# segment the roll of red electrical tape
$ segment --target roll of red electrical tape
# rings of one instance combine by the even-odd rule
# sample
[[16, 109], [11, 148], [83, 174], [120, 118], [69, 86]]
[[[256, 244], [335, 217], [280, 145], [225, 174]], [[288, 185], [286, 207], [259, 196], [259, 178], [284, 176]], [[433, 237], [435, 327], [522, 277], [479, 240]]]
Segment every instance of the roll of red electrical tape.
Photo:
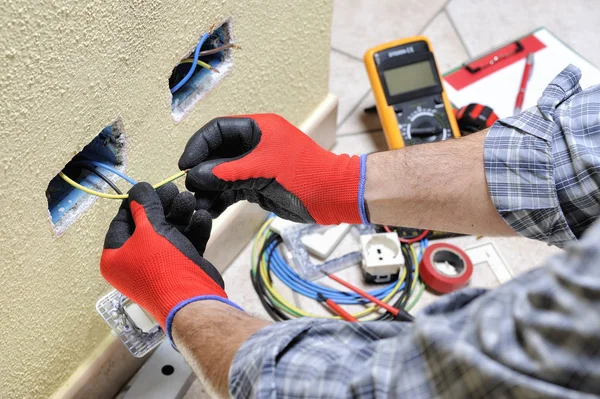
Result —
[[458, 247], [444, 243], [435, 243], [425, 249], [420, 265], [419, 274], [426, 285], [433, 290], [442, 293], [448, 293], [464, 287], [468, 282], [472, 275], [473, 269], [473, 265], [467, 254]]

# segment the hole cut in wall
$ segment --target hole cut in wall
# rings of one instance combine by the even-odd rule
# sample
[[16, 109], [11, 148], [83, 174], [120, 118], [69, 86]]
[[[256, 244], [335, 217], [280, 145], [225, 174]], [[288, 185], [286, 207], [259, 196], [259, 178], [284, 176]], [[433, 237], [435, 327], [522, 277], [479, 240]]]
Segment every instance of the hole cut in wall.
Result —
[[198, 60], [205, 64], [203, 68], [198, 62], [191, 76], [186, 80], [186, 76], [193, 67], [195, 53], [197, 46], [178, 64], [174, 68], [169, 79], [169, 88], [172, 94], [171, 109], [174, 120], [178, 122], [183, 119], [188, 112], [229, 73], [233, 65], [232, 53], [234, 48], [238, 48], [232, 41], [232, 29], [230, 21], [226, 21], [214, 30], [200, 47]]
[[[78, 153], [69, 161], [61, 171], [67, 176], [78, 183], [91, 189], [102, 192], [115, 191], [107, 181], [116, 186], [117, 181], [122, 180], [116, 172], [123, 172], [126, 164], [126, 142], [122, 122], [118, 120], [106, 127], [96, 136]], [[58, 235], [64, 233], [68, 227], [86, 212], [98, 198], [86, 193], [70, 185], [57, 174], [52, 179], [47, 188], [46, 193], [49, 214], [54, 231]], [[111, 173], [107, 168], [97, 166], [101, 164], [116, 171]]]

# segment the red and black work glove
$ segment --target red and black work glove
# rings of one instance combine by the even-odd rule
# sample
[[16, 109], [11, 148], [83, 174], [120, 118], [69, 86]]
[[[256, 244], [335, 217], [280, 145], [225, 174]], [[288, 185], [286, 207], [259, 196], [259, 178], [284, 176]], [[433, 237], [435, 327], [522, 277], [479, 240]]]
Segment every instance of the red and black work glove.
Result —
[[195, 200], [192, 194], [188, 192], [179, 193], [175, 185], [171, 183], [156, 190], [147, 183], [138, 183], [130, 190], [128, 199], [124, 200], [116, 216], [111, 223], [105, 239], [100, 268], [103, 276], [117, 290], [149, 312], [167, 333], [171, 340], [171, 324], [176, 312], [189, 303], [201, 300], [217, 300], [239, 308], [227, 299], [222, 278], [216, 268], [202, 256], [209, 238], [212, 221], [210, 214], [202, 210], [194, 212]]
[[364, 185], [366, 170], [366, 156], [337, 155], [323, 149], [305, 134], [280, 116], [272, 114], [256, 114], [234, 117], [226, 117], [214, 119], [198, 131], [188, 142], [179, 162], [180, 170], [190, 169], [186, 179], [186, 187], [196, 194], [197, 208], [208, 210], [215, 218], [232, 204], [243, 199], [253, 202], [283, 218], [298, 222], [324, 224], [355, 223], [368, 223], [364, 207]]

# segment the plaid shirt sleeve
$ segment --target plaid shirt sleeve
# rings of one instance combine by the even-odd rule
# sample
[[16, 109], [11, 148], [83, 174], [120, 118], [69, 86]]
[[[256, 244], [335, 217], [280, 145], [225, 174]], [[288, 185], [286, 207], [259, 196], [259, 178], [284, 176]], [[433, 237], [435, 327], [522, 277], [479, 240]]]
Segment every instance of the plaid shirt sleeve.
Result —
[[229, 373], [229, 393], [236, 398], [450, 398], [600, 398], [600, 240], [600, 222], [590, 228], [579, 242], [548, 261], [546, 265], [528, 272], [493, 290], [468, 288], [443, 297], [423, 310], [413, 323], [391, 322], [354, 323], [305, 318], [271, 325], [259, 331], [244, 343], [236, 355]]
[[[587, 230], [580, 241], [569, 246], [566, 251], [548, 260], [546, 265], [528, 272], [493, 290], [465, 289], [443, 297], [423, 310], [413, 323], [389, 322], [353, 323], [306, 318], [272, 325], [259, 331], [244, 343], [236, 355], [229, 373], [229, 390], [233, 397], [284, 398], [480, 398], [600, 398], [600, 221]], [[524, 235], [562, 245], [580, 236], [599, 214], [597, 170], [600, 163], [600, 132], [599, 128], [600, 86], [583, 91], [578, 87], [579, 69], [569, 66], [548, 86], [537, 106], [516, 117], [504, 119], [489, 131], [485, 148], [486, 170], [490, 192], [499, 211], [513, 228]]]
[[508, 224], [521, 235], [561, 247], [579, 237], [600, 216], [600, 85], [582, 91], [579, 85], [581, 71], [570, 64], [548, 86], [535, 106], [518, 115], [497, 121], [490, 129], [485, 142], [484, 159], [489, 192], [498, 211]]

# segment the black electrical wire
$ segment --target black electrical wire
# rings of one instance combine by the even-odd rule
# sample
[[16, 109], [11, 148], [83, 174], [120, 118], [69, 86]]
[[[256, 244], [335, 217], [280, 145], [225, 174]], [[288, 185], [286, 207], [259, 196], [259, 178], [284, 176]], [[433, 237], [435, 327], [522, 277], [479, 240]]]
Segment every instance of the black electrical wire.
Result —
[[[292, 318], [280, 309], [271, 299], [267, 294], [263, 279], [259, 275], [258, 270], [256, 274], [251, 273], [251, 280], [254, 288], [258, 295], [262, 305], [270, 316], [276, 321], [288, 320]], [[257, 262], [260, 262], [266, 252], [266, 268], [268, 279], [272, 282], [271, 265], [271, 257], [273, 253], [283, 241], [279, 235], [274, 234], [265, 241], [258, 256]], [[408, 278], [406, 288], [402, 291], [402, 295], [398, 299], [392, 306], [400, 310], [405, 306], [409, 296], [410, 284], [412, 284], [412, 277], [414, 272], [412, 268], [413, 262], [409, 258], [407, 262]], [[397, 317], [386, 311], [373, 321], [393, 320]], [[404, 258], [411, 256], [409, 247], [407, 252], [403, 252]], [[272, 249], [267, 252], [265, 251], [272, 246]]]
[[100, 172], [94, 167], [93, 166], [82, 163], [77, 162], [73, 162], [71, 165], [79, 167], [80, 169], [84, 169], [89, 171], [97, 176], [107, 183], [118, 195], [123, 194], [121, 190], [105, 175]]
[[[400, 296], [392, 306], [404, 312], [408, 317], [412, 318], [413, 316], [409, 313], [405, 309], [409, 299], [411, 295], [410, 288], [412, 286], [412, 282], [414, 278], [414, 262], [416, 262], [412, 255], [412, 251], [410, 249], [410, 244], [401, 244], [402, 253], [405, 259], [405, 267], [407, 271], [406, 279], [405, 284], [405, 288]], [[387, 312], [377, 320], [388, 321], [395, 320], [397, 317], [388, 312]]]
[[414, 276], [414, 267], [413, 258], [411, 253], [410, 244], [401, 244], [401, 248], [405, 259], [405, 266], [407, 270], [406, 284], [406, 288], [403, 292], [400, 299], [400, 308], [405, 309], [407, 304], [410, 297], [411, 289]]
[[[275, 305], [267, 294], [267, 293], [262, 280], [259, 275], [260, 272], [257, 268], [256, 273], [250, 272], [251, 276], [251, 280], [255, 290], [257, 293], [262, 305], [273, 320], [278, 321], [288, 320], [291, 318]], [[268, 267], [272, 253], [276, 250], [278, 246], [284, 240], [278, 235], [273, 233], [265, 242], [259, 253], [257, 261], [258, 266], [268, 248], [275, 242], [277, 242], [267, 254], [266, 252], [267, 262], [267, 267]]]
[[[260, 282], [259, 286], [262, 293], [263, 301], [264, 299], [263, 305], [269, 305], [267, 310], [274, 319], [274, 320], [279, 321], [289, 320], [292, 318], [278, 306], [268, 294], [266, 289], [264, 285], [264, 281], [260, 277], [258, 270], [257, 273], [257, 282]], [[271, 243], [274, 243], [270, 251], [266, 253], [267, 268], [270, 263], [273, 252], [277, 250], [277, 248], [283, 241], [281, 237], [277, 235], [273, 239], [273, 240], [265, 245], [265, 252], [271, 245]], [[269, 280], [271, 277], [269, 273]]]

